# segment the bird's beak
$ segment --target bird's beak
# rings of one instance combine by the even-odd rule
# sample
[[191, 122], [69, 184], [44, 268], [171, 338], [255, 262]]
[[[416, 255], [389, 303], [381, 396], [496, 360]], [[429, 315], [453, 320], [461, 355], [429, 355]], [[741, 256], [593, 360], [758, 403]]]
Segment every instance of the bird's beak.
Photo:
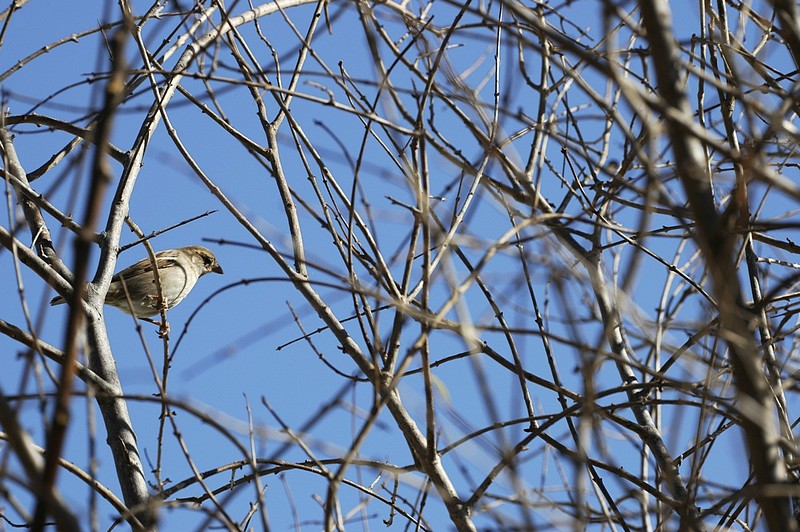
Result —
[[217, 264], [210, 270], [214, 273], [223, 274], [223, 270], [219, 264]]

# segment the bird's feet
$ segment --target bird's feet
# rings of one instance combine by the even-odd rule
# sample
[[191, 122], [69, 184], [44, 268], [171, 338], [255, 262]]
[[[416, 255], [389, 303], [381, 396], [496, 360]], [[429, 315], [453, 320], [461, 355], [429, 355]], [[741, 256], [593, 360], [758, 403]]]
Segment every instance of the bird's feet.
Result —
[[142, 317], [141, 320], [151, 323], [159, 327], [158, 334], [159, 338], [163, 338], [169, 334], [170, 330], [170, 326], [168, 321], [163, 322]]

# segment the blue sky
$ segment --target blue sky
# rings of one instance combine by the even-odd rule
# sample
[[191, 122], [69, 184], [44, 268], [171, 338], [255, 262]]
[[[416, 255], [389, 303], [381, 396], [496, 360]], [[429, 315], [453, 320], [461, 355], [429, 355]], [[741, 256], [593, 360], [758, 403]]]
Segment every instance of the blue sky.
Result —
[[[226, 275], [204, 277], [186, 301], [170, 311], [170, 394], [222, 424], [248, 447], [248, 404], [259, 435], [255, 442], [257, 456], [286, 460], [307, 459], [296, 445], [276, 455], [287, 437], [262, 403], [262, 396], [293, 431], [314, 419], [306, 438], [318, 458], [339, 457], [360, 428], [373, 395], [363, 382], [351, 388], [302, 341], [277, 349], [302, 335], [291, 314], [295, 312], [307, 333], [323, 324], [274, 262], [206, 188], [181, 157], [162, 125], [149, 143], [129, 213], [146, 234], [213, 209], [219, 211], [152, 240], [156, 250], [201, 243], [213, 249]], [[409, 229], [414, 194], [387, 132], [365, 137], [362, 119], [323, 103], [331, 94], [340, 105], [349, 101], [323, 72], [323, 64], [337, 74], [345, 70], [370, 103], [375, 96], [374, 69], [354, 6], [330, 4], [332, 34], [322, 25], [314, 36], [314, 57], [308, 61], [291, 112], [325, 160], [328, 170], [348, 191], [358, 170], [358, 213], [370, 219], [382, 252], [396, 277], [400, 276]], [[205, 173], [282, 253], [292, 253], [283, 207], [273, 180], [261, 163], [182, 96], [176, 94], [167, 109], [178, 134]], [[13, 116], [31, 111], [32, 104], [53, 95], [37, 112], [68, 120], [77, 120], [98, 104], [103, 81], [88, 82], [109, 67], [99, 33], [63, 45], [37, 58], [2, 82], [5, 109]], [[605, 348], [593, 316], [589, 285], [572, 258], [539, 225], [523, 230], [536, 297], [553, 332], [563, 338], [554, 347], [564, 385], [579, 392], [584, 384], [575, 368], [585, 363], [587, 354], [571, 345], [575, 332], [560, 321], [570, 315], [588, 319], [576, 332], [586, 344]], [[515, 375], [484, 359], [442, 365], [435, 372], [441, 445], [498, 420], [522, 420], [526, 414]], [[105, 316], [125, 393], [131, 395], [131, 412], [144, 460], [156, 460], [159, 410], [147, 350], [161, 372], [163, 345], [146, 323], [141, 338], [127, 315], [107, 308]], [[5, 35], [0, 60], [0, 73], [44, 45], [117, 17], [116, 6], [106, 2], [68, 1], [53, 4], [32, 1], [14, 15]], [[550, 377], [515, 247], [499, 249], [482, 272], [511, 324], [527, 370]], [[295, 527], [291, 507], [296, 504], [306, 529], [319, 529], [322, 513], [314, 496], [325, 496], [325, 481], [312, 474], [295, 471], [264, 477], [270, 525], [277, 530]], [[352, 315], [352, 300], [347, 292], [346, 273], [328, 235], [301, 205], [300, 217], [313, 278], [321, 295], [341, 318]], [[446, 59], [483, 100], [491, 103], [493, 32], [468, 15], [463, 32], [454, 36]], [[500, 82], [512, 112], [500, 119], [504, 134], [520, 131], [519, 139], [503, 146], [508, 159], [523, 168], [532, 133], [525, 121], [535, 114], [536, 94], [522, 81], [513, 46], [504, 46]], [[528, 423], [518, 422], [470, 441], [443, 459], [460, 490], [467, 494], [496, 463], [498, 448], [522, 439]], [[506, 207], [481, 188], [458, 243], [475, 264], [510, 226]], [[669, 270], [645, 256], [626, 308], [631, 343], [640, 356], [648, 354], [635, 333], [649, 330]], [[80, 149], [33, 185], [54, 203], [79, 217], [86, 197], [89, 149]], [[562, 484], [576, 474], [572, 462], [537, 441], [520, 465], [523, 490], [541, 489], [558, 502], [569, 496]], [[206, 97], [202, 80], [185, 78], [183, 86], [225, 115], [236, 128], [262, 145], [266, 142], [248, 91], [223, 79], [213, 80], [218, 107]], [[241, 459], [240, 452], [215, 429], [192, 413], [178, 409], [177, 423], [201, 472]], [[46, 306], [54, 292], [39, 279], [23, 271], [24, 292], [42, 338], [58, 347], [63, 340], [67, 309]], [[631, 471], [638, 470], [640, 441], [607, 424], [596, 427], [589, 450]], [[447, 221], [460, 205], [458, 169], [444, 158], [431, 153], [428, 166], [437, 215]], [[70, 139], [68, 135], [20, 125], [14, 144], [27, 171], [33, 170]], [[410, 465], [410, 456], [386, 411], [362, 447], [361, 458]], [[112, 141], [123, 151], [130, 149], [152, 98], [144, 84], [117, 116]], [[259, 21], [280, 60], [284, 85], [291, 76], [299, 41], [278, 13]], [[741, 436], [720, 437], [703, 472], [733, 486], [744, 481], [745, 468], [722, 470], [728, 457], [742, 454]], [[318, 210], [307, 174], [285, 123], [279, 134], [282, 163], [295, 190]], [[665, 440], [676, 455], [691, 446], [698, 421], [689, 409], [664, 410]], [[477, 164], [485, 154], [459, 119], [434, 103], [441, 135]], [[98, 416], [76, 397], [65, 457], [87, 467], [87, 415]], [[2, 320], [24, 324], [9, 253], [0, 253]], [[36, 392], [35, 379], [29, 377], [24, 390], [16, 389], [25, 366], [15, 355], [20, 347], [0, 336], [0, 350], [8, 370], [0, 373], [4, 394]], [[499, 478], [477, 522], [495, 527], [493, 512], [521, 518], [514, 506], [502, 500], [517, 488], [508, 474]], [[564, 101], [580, 120], [582, 133], [600, 139], [602, 116], [585, 93], [575, 90]], [[554, 166], [541, 171], [543, 194], [556, 205], [565, 194], [565, 184], [552, 174], [570, 172], [553, 140], [545, 150]], [[592, 37], [602, 35], [599, 3], [584, 1], [560, 7]], [[345, 375], [357, 375], [357, 367], [324, 331], [310, 338], [329, 364]], [[174, 437], [166, 437], [163, 475], [175, 483], [192, 475]], [[409, 376], [400, 387], [406, 405], [422, 428], [425, 417], [422, 376]], [[447, 273], [463, 281], [469, 273], [456, 261], [437, 272], [430, 292], [434, 310], [450, 296]], [[437, 361], [466, 349], [461, 338], [444, 330], [431, 333], [431, 357]], [[648, 245], [689, 272], [694, 246], [681, 250], [667, 237], [648, 240]], [[463, 296], [477, 325], [496, 325], [491, 308], [474, 284]], [[163, 530], [200, 528], [203, 515], [181, 509], [163, 511]], [[154, 48], [178, 25], [171, 16], [148, 22], [142, 36]], [[696, 7], [676, 4], [676, 32], [687, 39], [698, 25]], [[398, 65], [392, 80], [408, 104], [424, 86]], [[63, 473], [58, 484], [76, 509], [86, 509], [87, 490]], [[101, 424], [97, 436], [100, 479], [117, 490]], [[538, 413], [559, 413], [556, 395], [531, 384], [529, 390]], [[701, 299], [693, 294], [678, 317], [691, 326], [709, 317]], [[353, 519], [366, 519], [365, 527], [382, 528], [389, 508], [373, 501]], [[241, 31], [267, 70], [275, 61], [250, 24]], [[28, 430], [41, 438], [39, 404], [31, 399], [20, 412]], [[620, 386], [615, 366], [606, 361], [598, 365], [596, 380], [602, 390]], [[240, 79], [230, 54], [223, 46], [216, 56], [219, 78]], [[606, 258], [610, 280], [627, 265], [634, 251], [624, 248]], [[237, 489], [230, 513], [238, 519], [246, 515], [253, 487]], [[442, 504], [430, 502], [424, 515], [436, 531], [449, 523]], [[533, 512], [538, 527], [556, 526], [566, 517], [544, 506]], [[307, 28], [314, 6], [300, 6], [286, 12], [302, 33]], [[701, 380], [706, 368], [698, 363], [679, 364], [678, 376]], [[448, 26], [455, 12], [451, 5], [437, 4], [433, 24]], [[369, 486], [378, 475], [375, 470], [351, 468], [348, 478]], [[52, 228], [65, 257], [70, 257], [72, 235], [55, 224]], [[480, 338], [509, 358], [501, 333], [483, 331]], [[359, 492], [342, 487], [343, 513], [358, 507]], [[419, 333], [419, 325], [409, 322], [404, 331], [402, 357]], [[143, 258], [144, 250], [138, 246], [119, 256], [121, 268]], [[678, 325], [665, 336], [665, 345], [680, 346], [686, 339]], [[571, 443], [563, 421], [547, 432], [553, 439]], [[525, 50], [527, 72], [538, 74], [539, 60], [534, 50]], [[387, 14], [387, 28], [404, 47], [402, 27]], [[624, 139], [615, 131], [609, 159], [619, 159]], [[421, 476], [408, 474], [405, 496], [416, 495]], [[601, 78], [585, 70], [586, 79], [599, 94], [606, 90]], [[496, 403], [490, 406], [481, 394], [481, 376], [485, 376]], [[625, 494], [632, 487], [609, 475], [609, 486]], [[133, 69], [142, 66], [131, 41], [126, 51]], [[557, 111], [559, 132], [572, 131], [564, 111]], [[495, 160], [487, 166], [486, 175], [501, 176], [504, 168]], [[678, 279], [667, 300], [675, 306], [683, 288]], [[382, 334], [389, 330], [393, 315], [379, 312]], [[623, 392], [600, 399], [602, 405], [624, 402]], [[209, 481], [211, 488], [223, 487], [230, 477], [222, 474]], [[674, 218], [654, 216], [650, 227], [675, 223]], [[99, 510], [101, 529], [109, 526], [108, 509]], [[670, 191], [677, 192], [666, 165], [662, 169]], [[334, 409], [315, 419], [341, 390]], [[368, 273], [360, 268], [359, 277], [372, 290]], [[574, 202], [565, 210], [578, 215], [581, 207]], [[634, 227], [639, 216], [619, 219]], [[136, 240], [126, 229], [122, 244]], [[358, 336], [356, 322], [348, 322], [349, 331]], [[163, 65], [172, 68], [179, 52]], [[270, 117], [277, 111], [267, 96]], [[136, 2], [140, 14], [149, 6]], [[112, 162], [115, 176], [123, 170]]]

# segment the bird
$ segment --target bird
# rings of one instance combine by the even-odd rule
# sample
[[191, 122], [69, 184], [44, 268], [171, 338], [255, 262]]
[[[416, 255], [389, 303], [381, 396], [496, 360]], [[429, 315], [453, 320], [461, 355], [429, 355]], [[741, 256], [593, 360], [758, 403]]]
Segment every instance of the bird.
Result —
[[[221, 266], [211, 250], [199, 245], [193, 245], [179, 248], [160, 251], [154, 255], [165, 306], [168, 310], [179, 304], [191, 291], [200, 277], [208, 273], [223, 273]], [[151, 259], [147, 257], [115, 274], [111, 280], [104, 304], [112, 306], [138, 318], [146, 319], [159, 313], [159, 293], [157, 289]], [[63, 297], [57, 296], [51, 300], [50, 305], [57, 305], [66, 303]]]

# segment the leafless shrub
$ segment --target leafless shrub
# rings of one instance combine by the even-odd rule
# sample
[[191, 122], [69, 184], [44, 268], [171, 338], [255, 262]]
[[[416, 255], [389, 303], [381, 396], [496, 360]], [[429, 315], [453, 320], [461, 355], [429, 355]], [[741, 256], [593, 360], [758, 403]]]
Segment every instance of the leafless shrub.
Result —
[[[3, 368], [0, 384], [2, 518], [11, 526], [107, 529], [117, 519], [136, 529], [362, 527], [438, 530], [796, 528], [800, 510], [793, 406], [797, 403], [798, 204], [797, 163], [800, 21], [795, 3], [609, 3], [316, 3], [294, 0], [250, 5], [214, 1], [132, 5], [124, 0], [58, 16], [18, 0], [2, 13], [2, 153], [7, 218], [1, 225]], [[103, 309], [102, 303], [120, 251], [135, 245], [139, 256], [203, 239], [216, 250], [229, 284], [202, 283], [157, 337], [151, 325]], [[72, 302], [69, 310], [48, 306], [53, 290]], [[96, 428], [95, 404], [104, 424]]]

